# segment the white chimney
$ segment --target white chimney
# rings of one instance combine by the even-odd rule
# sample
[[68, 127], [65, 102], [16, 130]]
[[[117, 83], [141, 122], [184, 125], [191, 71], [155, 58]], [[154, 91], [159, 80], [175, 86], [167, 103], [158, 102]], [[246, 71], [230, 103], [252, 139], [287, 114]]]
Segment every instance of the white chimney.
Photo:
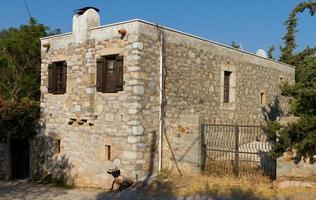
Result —
[[80, 9], [76, 10], [75, 14], [73, 17], [73, 32], [75, 39], [76, 43], [82, 43], [89, 39], [89, 32], [90, 28], [96, 27], [100, 26], [100, 17], [98, 13], [99, 9], [91, 7], [85, 7]]
[[258, 49], [256, 53], [256, 55], [260, 56], [261, 57], [267, 58], [267, 56], [266, 52], [262, 49]]

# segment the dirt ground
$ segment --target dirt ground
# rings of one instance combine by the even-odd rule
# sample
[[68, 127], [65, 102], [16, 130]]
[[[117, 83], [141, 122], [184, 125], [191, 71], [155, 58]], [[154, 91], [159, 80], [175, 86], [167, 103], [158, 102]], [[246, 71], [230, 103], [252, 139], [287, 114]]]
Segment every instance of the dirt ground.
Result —
[[99, 189], [79, 189], [81, 188], [68, 189], [55, 187], [51, 185], [47, 185], [39, 184], [25, 180], [13, 181], [0, 181], [0, 200], [85, 200], [113, 200], [117, 199], [126, 200], [144, 200], [148, 199], [161, 200], [240, 200], [253, 199], [264, 200], [268, 199], [283, 200], [316, 200], [316, 189], [301, 189], [301, 188], [281, 190], [278, 191], [272, 187], [270, 183], [262, 183], [262, 181], [257, 181], [257, 183], [253, 183], [242, 179], [234, 180], [227, 178], [212, 178], [212, 179], [199, 176], [197, 177], [174, 178], [168, 181], [165, 177], [163, 181], [152, 182], [149, 186], [138, 188], [133, 188], [120, 192], [114, 192], [110, 193]]

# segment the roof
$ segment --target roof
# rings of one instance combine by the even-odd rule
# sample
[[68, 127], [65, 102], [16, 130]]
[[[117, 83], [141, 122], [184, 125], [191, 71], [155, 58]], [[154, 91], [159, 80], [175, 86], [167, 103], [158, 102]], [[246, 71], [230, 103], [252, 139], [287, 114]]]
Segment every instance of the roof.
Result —
[[[259, 56], [254, 53], [232, 47], [231, 46], [220, 43], [198, 36], [184, 32], [171, 28], [150, 22], [140, 19], [131, 19], [133, 20], [129, 20], [115, 23], [104, 25], [97, 27], [91, 28], [90, 30], [100, 29], [109, 27], [114, 26], [130, 23], [136, 22], [140, 22], [148, 25], [155, 26], [155, 27], [158, 26], [166, 30], [174, 32], [180, 34], [184, 35], [203, 41], [223, 47], [236, 51], [240, 52], [253, 56], [263, 59], [267, 60], [280, 64], [285, 65], [292, 68], [296, 68], [295, 66], [287, 64], [287, 63], [280, 62], [276, 60]], [[56, 35], [45, 37], [40, 39], [47, 39], [51, 38], [64, 36], [72, 34], [72, 32], [68, 32], [70, 33], [67, 33]]]

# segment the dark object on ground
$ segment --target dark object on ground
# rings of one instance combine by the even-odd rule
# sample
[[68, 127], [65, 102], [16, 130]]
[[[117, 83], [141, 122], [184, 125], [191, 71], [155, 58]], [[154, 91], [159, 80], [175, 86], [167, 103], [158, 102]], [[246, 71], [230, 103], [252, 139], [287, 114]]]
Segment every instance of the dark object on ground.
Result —
[[133, 181], [129, 179], [124, 176], [122, 176], [120, 170], [117, 168], [113, 168], [115, 169], [109, 169], [107, 172], [107, 173], [112, 175], [114, 179], [112, 184], [111, 191], [113, 190], [114, 184], [117, 184], [119, 187], [119, 191], [121, 191], [133, 185]]

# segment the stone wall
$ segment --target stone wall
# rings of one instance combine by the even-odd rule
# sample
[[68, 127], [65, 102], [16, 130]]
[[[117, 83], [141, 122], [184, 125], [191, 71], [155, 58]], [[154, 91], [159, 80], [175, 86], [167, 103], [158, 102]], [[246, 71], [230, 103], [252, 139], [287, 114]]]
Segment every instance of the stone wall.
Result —
[[[137, 175], [141, 178], [156, 172], [158, 160], [157, 151], [159, 124], [159, 44], [156, 27], [141, 21], [136, 20], [129, 22], [90, 29], [89, 38], [83, 43], [77, 43], [72, 34], [65, 34], [42, 39], [42, 44], [50, 43], [50, 50], [42, 49], [41, 87], [41, 115], [42, 127], [39, 141], [44, 139], [43, 152], [38, 156], [34, 156], [33, 163], [42, 163], [40, 171], [37, 166], [31, 168], [44, 174], [63, 174], [69, 181], [78, 186], [88, 186], [109, 188], [112, 182], [112, 177], [105, 172], [109, 169], [115, 167], [119, 167], [123, 174], [133, 178]], [[166, 39], [165, 54], [165, 66], [167, 71], [166, 84], [166, 137], [164, 137], [163, 162], [163, 168], [175, 169], [174, 165], [173, 152], [181, 171], [187, 173], [200, 171], [201, 153], [201, 145], [200, 126], [201, 122], [209, 118], [216, 118], [238, 120], [263, 120], [262, 107], [273, 103], [277, 94], [280, 77], [285, 81], [294, 82], [294, 69], [285, 65], [247, 53], [170, 30], [164, 29]], [[101, 55], [119, 54], [124, 56], [124, 79], [125, 83], [123, 91], [114, 94], [100, 93], [95, 90], [96, 59]], [[47, 92], [47, 68], [49, 63], [63, 60], [67, 61], [67, 90], [65, 94], [54, 95]], [[224, 70], [232, 71], [230, 104], [223, 103], [223, 76]], [[61, 140], [61, 153], [54, 153], [56, 140]], [[110, 145], [112, 153], [110, 161], [106, 159], [106, 145]], [[262, 92], [266, 93], [266, 105], [260, 105], [260, 96]], [[123, 28], [127, 30], [127, 34], [122, 40], [117, 31]]]
[[[280, 156], [277, 160], [277, 178], [280, 179], [297, 179], [310, 180], [314, 181], [316, 176], [316, 163], [311, 163], [310, 164], [309, 159], [303, 159], [299, 162], [295, 164], [295, 155], [296, 157], [295, 150], [291, 152], [285, 152], [281, 158]], [[296, 123], [299, 119], [299, 117], [284, 117], [280, 119], [279, 123], [284, 126], [291, 123]], [[316, 158], [316, 156], [314, 156], [314, 161]]]
[[[287, 152], [283, 154], [283, 156], [277, 159], [277, 178], [280, 179], [293, 179], [310, 180], [314, 181], [316, 176], [316, 164], [314, 163], [310, 163], [309, 160], [310, 159], [302, 160], [298, 163], [294, 163], [294, 156], [296, 156], [292, 153]], [[313, 158], [316, 159], [316, 156]]]
[[[145, 90], [143, 78], [146, 74], [139, 64], [142, 54], [142, 44], [138, 42], [138, 27], [136, 22], [126, 24], [90, 29], [90, 39], [83, 43], [77, 44], [71, 34], [42, 39], [42, 44], [51, 43], [51, 48], [47, 53], [45, 48], [42, 52], [41, 85], [41, 107], [43, 128], [41, 133], [43, 137], [61, 140], [61, 154], [47, 153], [44, 167], [47, 173], [52, 173], [56, 163], [67, 164], [67, 176], [76, 186], [111, 187], [113, 177], [106, 173], [108, 169], [116, 167], [120, 168], [123, 174], [133, 178], [137, 175], [144, 178], [149, 167], [144, 158], [148, 148], [147, 139], [144, 135], [144, 127], [141, 115], [144, 104], [144, 96]], [[96, 72], [96, 59], [100, 56], [118, 54], [124, 56], [124, 79], [125, 83], [123, 91], [113, 94], [96, 92], [95, 86]], [[67, 60], [67, 90], [65, 94], [54, 95], [47, 92], [47, 69], [49, 62]], [[111, 145], [111, 161], [106, 159], [106, 145]], [[118, 30], [124, 28], [129, 33], [121, 40]], [[69, 125], [70, 118], [77, 120]], [[86, 121], [81, 125], [82, 120]]]
[[[169, 147], [168, 142], [164, 139], [164, 167], [167, 168], [175, 169], [175, 163], [172, 156], [171, 151], [173, 151], [181, 171], [189, 173], [193, 171], [200, 171], [200, 158], [201, 146], [200, 123], [205, 120], [217, 118], [222, 120], [243, 121], [245, 122], [250, 121], [264, 121], [263, 107], [270, 112], [275, 111], [276, 104], [281, 104], [276, 97], [280, 92], [278, 87], [282, 80], [290, 83], [294, 83], [294, 68], [277, 62], [221, 45], [171, 30], [164, 29], [165, 43], [165, 51], [164, 64], [167, 73], [166, 80], [166, 105], [165, 109], [166, 119], [166, 134], [170, 143], [171, 148]], [[144, 55], [142, 61], [142, 66], [151, 69], [154, 76], [149, 78], [158, 85], [159, 81], [159, 47], [157, 31], [157, 27], [150, 24], [142, 23], [140, 26], [140, 40], [144, 45]], [[232, 72], [230, 86], [230, 103], [223, 103], [223, 76], [225, 69]], [[265, 93], [265, 103], [261, 104], [260, 99], [261, 93]], [[150, 95], [152, 99], [157, 99], [159, 96], [158, 92]], [[148, 107], [156, 105], [154, 100]], [[286, 108], [283, 103], [280, 107]], [[151, 91], [157, 91], [157, 88]], [[146, 88], [150, 88], [149, 84]]]

